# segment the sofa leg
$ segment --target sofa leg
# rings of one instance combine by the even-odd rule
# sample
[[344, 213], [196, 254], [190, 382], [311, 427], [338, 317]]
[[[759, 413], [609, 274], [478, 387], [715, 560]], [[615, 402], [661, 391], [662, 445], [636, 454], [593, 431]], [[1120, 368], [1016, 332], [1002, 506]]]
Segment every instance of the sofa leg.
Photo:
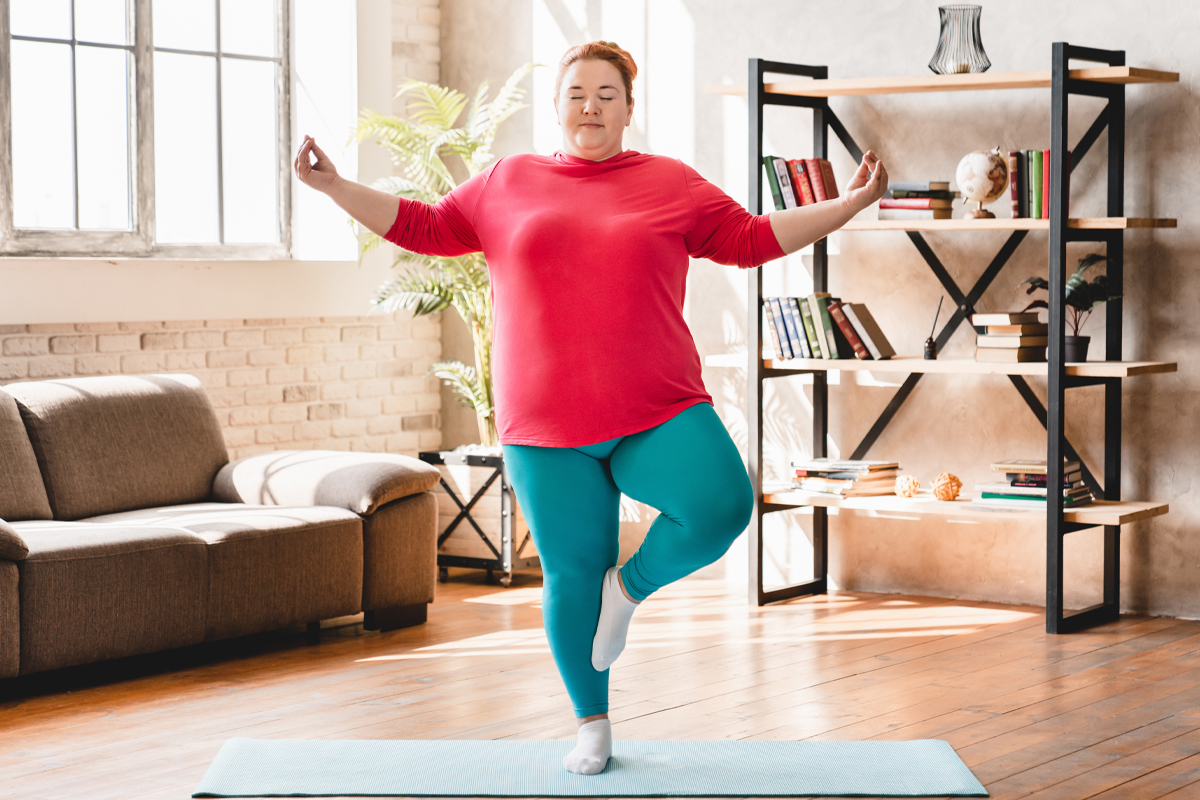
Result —
[[320, 641], [320, 636], [321, 626], [319, 621], [306, 623], [307, 645], [317, 645]]
[[381, 609], [365, 611], [363, 626], [365, 630], [372, 630], [387, 631], [421, 624], [427, 621], [427, 603], [420, 603], [412, 605], [397, 606]]

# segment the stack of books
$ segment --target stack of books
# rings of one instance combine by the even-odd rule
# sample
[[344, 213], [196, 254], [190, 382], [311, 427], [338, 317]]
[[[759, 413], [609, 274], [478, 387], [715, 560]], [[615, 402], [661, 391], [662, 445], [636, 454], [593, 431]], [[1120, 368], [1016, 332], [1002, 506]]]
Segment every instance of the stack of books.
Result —
[[[1009, 184], [1013, 218], [1049, 218], [1050, 176], [1050, 150], [1008, 150]], [[1071, 157], [1071, 151], [1067, 151], [1068, 177]]]
[[816, 293], [805, 297], [763, 297], [763, 303], [767, 324], [776, 357], [783, 359], [799, 358], [880, 360], [891, 358], [895, 352], [864, 304], [844, 302], [828, 293]]
[[786, 160], [776, 156], [763, 156], [768, 183], [776, 209], [782, 210], [834, 199], [839, 196], [835, 178], [829, 161], [822, 158]]
[[974, 314], [971, 319], [972, 325], [987, 332], [977, 334], [976, 362], [1042, 362], [1047, 361], [1048, 325], [1039, 322], [1037, 312], [1019, 312], [1015, 313], [994, 313]]
[[[1016, 459], [998, 462], [991, 465], [993, 473], [1004, 473], [1005, 481], [978, 485], [976, 489], [979, 494], [972, 502], [983, 505], [1042, 509], [1046, 507], [1047, 491], [1046, 462], [1037, 460]], [[1062, 487], [1064, 508], [1072, 508], [1092, 503], [1091, 491], [1083, 481], [1080, 462], [1064, 460], [1064, 474]]]
[[950, 219], [953, 200], [959, 196], [959, 192], [949, 190], [949, 181], [891, 181], [889, 185], [889, 190], [879, 202], [879, 211], [878, 218], [882, 220], [913, 220]]
[[832, 460], [827, 458], [807, 459], [799, 458], [791, 462], [794, 472], [792, 482], [794, 490], [820, 495], [842, 497], [857, 497], [887, 495], [894, 493], [895, 482], [899, 472], [898, 462], [855, 460]]

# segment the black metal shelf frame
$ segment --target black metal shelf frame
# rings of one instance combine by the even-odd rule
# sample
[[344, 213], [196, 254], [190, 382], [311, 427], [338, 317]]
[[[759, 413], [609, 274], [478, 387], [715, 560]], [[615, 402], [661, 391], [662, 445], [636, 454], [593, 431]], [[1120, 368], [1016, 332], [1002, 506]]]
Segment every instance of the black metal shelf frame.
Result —
[[[1050, 287], [1065, 285], [1067, 241], [1091, 241], [1106, 245], [1109, 282], [1118, 296], [1123, 293], [1123, 229], [1068, 229], [1067, 177], [1104, 131], [1108, 131], [1107, 186], [1107, 217], [1123, 217], [1125, 86], [1070, 78], [1067, 67], [1071, 59], [1125, 66], [1125, 52], [1081, 47], [1060, 42], [1052, 44], [1050, 197], [1048, 254]], [[828, 511], [822, 507], [812, 507], [813, 579], [767, 591], [763, 584], [763, 515], [796, 507], [764, 502], [762, 489], [763, 381], [795, 373], [763, 367], [762, 271], [748, 269], [748, 465], [756, 502], [749, 528], [749, 596], [757, 606], [799, 596], [828, 591]], [[1011, 382], [1047, 431], [1048, 486], [1061, 485], [1063, 458], [1082, 459], [1064, 436], [1065, 389], [1100, 384], [1104, 385], [1104, 484], [1084, 465], [1084, 479], [1100, 499], [1120, 500], [1121, 444], [1121, 379], [1084, 379], [1066, 376], [1064, 345], [1065, 300], [1061, 290], [1049, 294], [1048, 397], [1044, 406], [1023, 376], [1010, 375]], [[772, 73], [827, 79], [828, 67], [749, 59], [749, 196], [751, 213], [762, 214], [763, 108], [769, 105], [809, 108], [813, 115], [813, 157], [827, 158], [831, 130], [855, 161], [861, 161], [862, 151], [824, 98], [776, 94], [765, 90], [764, 75]], [[1065, 534], [1094, 527], [1064, 522], [1061, 493], [1049, 492], [1046, 519], [1046, 632], [1072, 632], [1118, 618], [1120, 526], [1104, 526], [1104, 599], [1100, 604], [1066, 616], [1063, 612], [1063, 541]], [[976, 303], [1029, 233], [1014, 230], [968, 292], [958, 287], [920, 232], [908, 231], [908, 236], [957, 307], [936, 338], [939, 350], [974, 312]], [[1071, 151], [1071, 163], [1066, 161], [1068, 97], [1073, 93], [1108, 99], [1105, 107]], [[829, 385], [825, 371], [813, 372], [813, 457], [827, 455]], [[910, 374], [850, 457], [863, 459], [922, 378], [923, 373]], [[1104, 359], [1120, 360], [1122, 351], [1122, 301], [1118, 298], [1108, 302]], [[828, 291], [827, 241], [823, 239], [813, 244], [812, 277], [815, 292]]]

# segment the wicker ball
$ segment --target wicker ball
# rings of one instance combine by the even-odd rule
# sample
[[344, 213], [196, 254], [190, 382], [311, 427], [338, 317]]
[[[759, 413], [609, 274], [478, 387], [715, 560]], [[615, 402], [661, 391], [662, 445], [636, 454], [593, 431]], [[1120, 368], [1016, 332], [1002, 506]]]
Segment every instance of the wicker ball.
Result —
[[962, 481], [954, 475], [949, 473], [941, 473], [935, 479], [932, 488], [933, 495], [940, 501], [953, 501], [958, 495], [962, 487]]
[[915, 496], [920, 488], [920, 482], [914, 477], [910, 475], [901, 475], [897, 477], [894, 491], [897, 495], [905, 497], [911, 497]]

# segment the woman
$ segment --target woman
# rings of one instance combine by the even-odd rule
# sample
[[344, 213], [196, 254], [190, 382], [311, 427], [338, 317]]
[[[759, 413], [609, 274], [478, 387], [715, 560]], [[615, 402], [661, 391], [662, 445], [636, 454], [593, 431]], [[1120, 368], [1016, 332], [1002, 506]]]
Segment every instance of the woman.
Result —
[[[652, 592], [718, 559], [747, 525], [753, 508], [752, 490], [740, 454], [718, 417], [701, 380], [701, 364], [682, 311], [689, 256], [750, 269], [795, 251], [831, 233], [883, 195], [888, 173], [869, 151], [839, 199], [755, 217], [677, 159], [623, 150], [622, 137], [632, 118], [635, 65], [630, 54], [610, 42], [594, 42], [569, 49], [560, 63], [554, 102], [564, 146], [551, 157], [526, 154], [503, 157], [432, 205], [398, 198], [341, 178], [314, 140], [307, 135], [294, 163], [300, 181], [325, 193], [365, 227], [410, 251], [449, 256], [482, 251], [487, 259], [494, 302], [494, 389], [498, 430], [506, 465], [541, 559], [544, 578], [543, 616], [551, 651], [571, 699], [579, 725], [576, 747], [562, 761], [572, 773], [594, 774], [604, 770], [612, 750], [608, 705], [608, 668], [621, 653], [632, 612]], [[620, 493], [661, 510], [640, 548], [622, 568], [617, 567]]]

